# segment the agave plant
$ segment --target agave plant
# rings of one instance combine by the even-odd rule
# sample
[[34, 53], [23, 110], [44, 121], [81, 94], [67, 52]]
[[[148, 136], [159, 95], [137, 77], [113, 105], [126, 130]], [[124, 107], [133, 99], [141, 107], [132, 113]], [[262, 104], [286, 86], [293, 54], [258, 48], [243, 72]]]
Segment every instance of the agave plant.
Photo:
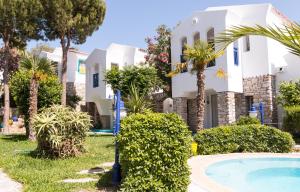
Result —
[[129, 113], [142, 113], [151, 108], [152, 104], [148, 97], [145, 93], [140, 93], [139, 89], [133, 84], [131, 84], [129, 91], [129, 95], [126, 99], [125, 105], [128, 110]]
[[83, 144], [87, 131], [92, 127], [90, 116], [86, 113], [82, 112], [78, 112], [70, 107], [65, 107], [57, 105], [52, 106], [52, 107], [45, 109], [40, 113], [33, 118], [33, 128], [35, 128], [38, 143], [38, 147], [37, 149], [40, 154], [43, 154], [49, 157], [65, 157], [76, 156], [84, 151]]

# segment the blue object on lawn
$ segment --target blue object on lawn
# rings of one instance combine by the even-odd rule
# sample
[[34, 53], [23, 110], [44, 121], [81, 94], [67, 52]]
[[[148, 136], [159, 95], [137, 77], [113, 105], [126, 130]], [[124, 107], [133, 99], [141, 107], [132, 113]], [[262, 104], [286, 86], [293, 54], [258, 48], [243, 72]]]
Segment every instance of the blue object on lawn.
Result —
[[[119, 150], [118, 143], [116, 140], [115, 145], [115, 162], [113, 166], [113, 168], [112, 183], [115, 185], [119, 185], [121, 181], [121, 166], [119, 162]], [[116, 114], [115, 120], [114, 135], [117, 136], [120, 130], [120, 121], [121, 105], [121, 95], [120, 90], [116, 90], [115, 98], [114, 101], [115, 101], [114, 106], [115, 116]]]

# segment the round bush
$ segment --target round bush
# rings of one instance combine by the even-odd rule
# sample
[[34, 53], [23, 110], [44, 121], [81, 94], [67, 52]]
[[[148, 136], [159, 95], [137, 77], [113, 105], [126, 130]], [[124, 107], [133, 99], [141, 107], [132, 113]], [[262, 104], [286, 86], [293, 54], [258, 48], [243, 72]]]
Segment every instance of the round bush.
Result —
[[198, 154], [204, 155], [217, 154], [231, 153], [238, 152], [265, 152], [282, 153], [291, 152], [294, 145], [294, 141], [291, 135], [276, 128], [266, 126], [258, 125], [246, 125], [240, 126], [236, 125], [234, 126], [227, 126], [214, 128], [201, 131], [196, 134], [194, 139], [198, 144]]
[[191, 148], [192, 136], [187, 126], [181, 118], [175, 114], [148, 113], [144, 114], [137, 114], [129, 116], [122, 121], [121, 126], [121, 131], [118, 140], [120, 147], [120, 153], [123, 179], [121, 186], [122, 191], [138, 192], [153, 191], [184, 192], [186, 191], [189, 183], [189, 169], [187, 163], [187, 161], [191, 154]]
[[62, 158], [76, 156], [83, 152], [84, 150], [83, 144], [85, 140], [87, 131], [92, 127], [90, 117], [87, 113], [78, 112], [71, 108], [55, 105], [45, 109], [40, 113], [34, 117], [33, 122], [33, 126], [36, 130], [37, 138], [38, 145], [37, 150], [40, 154], [44, 156], [57, 158]]

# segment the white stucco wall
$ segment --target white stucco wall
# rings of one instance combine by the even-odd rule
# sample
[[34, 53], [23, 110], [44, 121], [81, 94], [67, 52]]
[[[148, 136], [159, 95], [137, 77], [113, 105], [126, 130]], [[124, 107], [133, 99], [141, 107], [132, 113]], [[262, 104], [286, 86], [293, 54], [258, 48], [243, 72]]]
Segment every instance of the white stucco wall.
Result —
[[[67, 82], [82, 83], [84, 84], [85, 82], [85, 74], [80, 74], [78, 71], [78, 61], [80, 60], [84, 60], [87, 58], [88, 54], [79, 51], [73, 50], [69, 50], [68, 54], [67, 71]], [[41, 56], [41, 57], [45, 57], [52, 61], [53, 61], [58, 63], [58, 73], [59, 79], [61, 76], [61, 70], [62, 66], [61, 64], [62, 56], [62, 52], [61, 48], [55, 48], [53, 52], [52, 53], [44, 51], [42, 51]]]
[[[228, 46], [223, 56], [216, 60], [216, 66], [206, 69], [205, 73], [206, 77], [206, 90], [212, 89], [218, 92], [226, 91], [243, 92], [243, 87], [242, 83], [244, 78], [276, 73], [280, 67], [289, 65], [284, 57], [288, 57], [289, 53], [285, 47], [273, 40], [264, 37], [256, 36], [250, 36], [250, 51], [245, 51], [245, 38], [239, 39], [237, 43], [239, 52], [239, 65], [234, 65], [233, 44]], [[233, 26], [242, 25], [254, 26], [258, 24], [264, 26], [282, 24], [281, 19], [276, 12], [271, 4], [256, 4], [252, 5], [231, 6], [221, 7], [211, 7], [203, 11], [196, 12], [191, 16], [181, 22], [173, 31], [171, 41], [172, 47], [172, 63], [175, 64], [180, 61], [181, 47], [181, 38], [186, 37], [189, 45], [193, 45], [193, 34], [200, 31], [201, 40], [206, 40], [206, 33], [211, 27], [215, 27], [215, 35]], [[188, 73], [183, 73], [176, 76], [172, 79], [173, 85], [173, 97], [194, 97], [197, 89], [195, 76]], [[227, 74], [226, 78], [220, 79], [216, 77], [216, 70], [221, 68]], [[192, 24], [196, 17], [199, 22], [196, 24]]]
[[[90, 54], [86, 60], [87, 69], [86, 86], [86, 97], [88, 102], [103, 103], [100, 105], [99, 103], [100, 113], [108, 110], [102, 108], [106, 105], [100, 100], [111, 100], [113, 96], [113, 92], [110, 86], [104, 80], [104, 74], [106, 70], [111, 70], [111, 63], [118, 64], [119, 69], [122, 69], [124, 66], [135, 65], [145, 61], [144, 57], [145, 53], [139, 50], [138, 48], [130, 46], [112, 43], [106, 50], [96, 49]], [[93, 87], [93, 74], [97, 73], [97, 70], [99, 73], [99, 87]]]

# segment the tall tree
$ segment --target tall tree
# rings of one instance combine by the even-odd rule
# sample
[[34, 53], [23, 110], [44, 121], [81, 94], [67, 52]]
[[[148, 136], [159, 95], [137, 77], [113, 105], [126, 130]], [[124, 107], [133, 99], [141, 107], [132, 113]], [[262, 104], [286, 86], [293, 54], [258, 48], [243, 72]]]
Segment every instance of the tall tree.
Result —
[[1, 51], [1, 69], [3, 72], [4, 100], [4, 116], [3, 121], [4, 127], [6, 132], [8, 132], [8, 122], [10, 110], [9, 89], [8, 85], [10, 73], [10, 69], [14, 68], [16, 63], [11, 61], [14, 61], [15, 53], [14, 49], [16, 48], [21, 49], [25, 47], [28, 40], [33, 39], [41, 39], [40, 21], [41, 5], [39, 0], [0, 0], [0, 38], [3, 42], [3, 48]]
[[49, 75], [53, 75], [54, 73], [54, 67], [50, 61], [45, 58], [41, 58], [36, 55], [31, 55], [25, 52], [24, 54], [23, 52], [22, 58], [20, 62], [20, 70], [23, 70], [29, 73], [31, 77], [30, 81], [29, 100], [29, 127], [25, 130], [27, 130], [27, 135], [30, 140], [34, 141], [36, 137], [35, 136], [35, 131], [33, 130], [32, 121], [33, 117], [37, 114], [38, 106], [38, 91], [39, 81], [45, 78]]
[[223, 33], [222, 33], [216, 38], [216, 42], [225, 44], [225, 47], [242, 37], [245, 36], [251, 35], [262, 36], [267, 37], [279, 42], [287, 47], [290, 51], [292, 53], [298, 56], [300, 56], [300, 24], [296, 23], [291, 23], [282, 27], [272, 26], [265, 27], [258, 25], [253, 27], [245, 26], [235, 26], [227, 30]]
[[214, 45], [200, 40], [199, 40], [197, 41], [196, 41], [193, 47], [186, 46], [186, 48], [184, 52], [184, 56], [187, 61], [184, 63], [177, 64], [176, 69], [168, 74], [170, 75], [168, 76], [173, 76], [179, 73], [184, 69], [186, 69], [190, 64], [191, 66], [191, 73], [196, 73], [197, 79], [197, 85], [198, 89], [197, 94], [197, 130], [192, 130], [194, 131], [198, 131], [203, 129], [204, 123], [204, 115], [205, 105], [204, 101], [205, 95], [205, 73], [204, 75], [205, 68], [208, 64], [223, 54], [222, 50], [215, 51]]
[[62, 52], [62, 72], [61, 79], [63, 87], [62, 95], [61, 100], [62, 105], [66, 105], [66, 84], [67, 78], [66, 74], [67, 70], [67, 56], [71, 43], [77, 44], [81, 44], [85, 42], [87, 37], [91, 35], [94, 31], [98, 30], [99, 27], [103, 22], [105, 16], [106, 8], [105, 1], [103, 0], [41, 0], [45, 11], [44, 14], [44, 28], [45, 34], [49, 40], [59, 39], [61, 44]]
[[170, 97], [172, 92], [171, 87], [171, 78], [166, 75], [171, 71], [171, 44], [170, 40], [171, 36], [171, 30], [164, 25], [160, 25], [156, 30], [157, 35], [152, 38], [146, 38], [147, 48], [146, 63], [156, 68], [158, 77], [162, 80], [163, 84], [162, 88]]

